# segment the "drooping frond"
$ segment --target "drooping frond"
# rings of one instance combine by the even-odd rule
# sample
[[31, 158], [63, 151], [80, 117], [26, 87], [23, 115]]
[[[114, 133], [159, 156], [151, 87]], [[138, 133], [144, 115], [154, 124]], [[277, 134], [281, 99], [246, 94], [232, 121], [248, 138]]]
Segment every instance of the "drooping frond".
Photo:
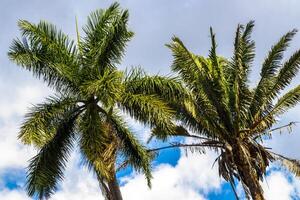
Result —
[[118, 3], [113, 3], [108, 9], [104, 10], [98, 10], [94, 12], [88, 17], [88, 21], [86, 26], [84, 29], [86, 36], [84, 40], [83, 48], [85, 53], [86, 58], [85, 58], [87, 66], [93, 69], [91, 72], [97, 72], [101, 74], [106, 67], [110, 69], [115, 68], [115, 64], [119, 63], [124, 53], [124, 50], [128, 41], [132, 38], [134, 32], [128, 31], [127, 24], [129, 15], [127, 10], [120, 10]]
[[26, 116], [23, 124], [20, 129], [19, 137], [23, 143], [28, 144], [32, 144], [38, 147], [42, 147], [52, 139], [55, 135], [57, 125], [63, 118], [66, 112], [75, 112], [78, 108], [77, 103], [73, 98], [65, 97], [49, 97], [45, 103], [34, 106], [31, 110]]
[[42, 147], [36, 156], [31, 159], [28, 169], [27, 180], [27, 184], [26, 184], [28, 195], [31, 196], [37, 195], [38, 199], [48, 199], [53, 192], [57, 189], [57, 183], [63, 179], [63, 172], [65, 168], [68, 157], [72, 148], [75, 135], [74, 136], [75, 121], [78, 113], [70, 114], [68, 112], [66, 118], [61, 121], [56, 130], [54, 137]]
[[147, 180], [149, 188], [150, 186], [151, 188], [151, 182], [150, 182], [152, 177], [150, 164], [151, 158], [145, 147], [140, 144], [140, 143], [128, 128], [126, 124], [122, 119], [122, 118], [115, 113], [109, 119], [114, 127], [116, 136], [119, 138], [121, 144], [120, 145], [120, 150], [125, 157], [125, 161], [126, 159], [130, 165], [134, 167], [137, 171], [142, 171], [145, 176]]
[[300, 177], [300, 161], [295, 159], [291, 159], [284, 156], [278, 154], [272, 153], [273, 157], [274, 155], [275, 160], [279, 161], [282, 165], [283, 166], [298, 177]]
[[69, 40], [67, 36], [60, 31], [58, 31], [54, 25], [42, 21], [36, 25], [24, 20], [20, 20], [19, 25], [22, 32], [23, 40], [14, 40], [12, 45], [8, 54], [11, 60], [22, 66], [33, 73], [36, 77], [43, 79], [48, 85], [52, 86], [59, 91], [61, 89], [68, 89], [68, 91], [77, 91], [78, 89], [76, 83], [76, 76], [78, 72], [79, 65], [77, 61], [77, 49], [73, 41]]

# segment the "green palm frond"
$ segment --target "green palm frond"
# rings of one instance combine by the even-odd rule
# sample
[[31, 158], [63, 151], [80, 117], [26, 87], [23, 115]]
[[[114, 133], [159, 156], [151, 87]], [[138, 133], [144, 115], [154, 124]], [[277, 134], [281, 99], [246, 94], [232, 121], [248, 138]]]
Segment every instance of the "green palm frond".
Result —
[[148, 75], [140, 68], [133, 68], [126, 74], [124, 83], [125, 87], [125, 91], [134, 94], [140, 94], [151, 95], [155, 94], [161, 98], [168, 101], [173, 99], [177, 101], [183, 100], [189, 96], [186, 90], [181, 83], [181, 81], [176, 77], [172, 77], [170, 76], [164, 77], [157, 75], [152, 76]]
[[137, 171], [141, 171], [144, 173], [147, 180], [148, 186], [151, 187], [151, 182], [150, 182], [152, 177], [150, 164], [151, 158], [145, 147], [140, 144], [140, 143], [128, 128], [126, 124], [122, 119], [122, 118], [115, 113], [109, 119], [115, 130], [116, 135], [120, 140], [121, 144], [120, 145], [120, 149], [125, 158], [131, 166], [133, 166]]
[[300, 50], [298, 50], [284, 63], [282, 67], [279, 71], [277, 76], [275, 77], [274, 84], [273, 84], [268, 96], [270, 99], [274, 99], [279, 93], [282, 90], [291, 83], [292, 79], [296, 76], [299, 70], [300, 66]]
[[34, 75], [42, 79], [57, 90], [64, 88], [71, 91], [78, 91], [77, 84], [76, 76], [79, 66], [77, 59], [77, 48], [73, 41], [69, 40], [67, 36], [60, 31], [57, 30], [55, 26], [43, 21], [36, 25], [24, 20], [20, 20], [19, 25], [23, 35], [23, 40], [14, 40], [12, 45], [8, 54], [11, 59], [28, 70], [33, 72]]
[[57, 128], [54, 137], [50, 141], [43, 145], [37, 155], [31, 159], [28, 169], [27, 180], [27, 185], [26, 183], [27, 191], [29, 196], [33, 196], [37, 195], [38, 199], [48, 199], [52, 193], [56, 191], [57, 187], [57, 183], [63, 179], [63, 172], [65, 168], [67, 160], [71, 151], [73, 147], [73, 143], [75, 138], [74, 132], [75, 126], [75, 120], [79, 113], [70, 114], [68, 113], [65, 119], [62, 119]]
[[87, 97], [93, 96], [97, 96], [99, 101], [100, 101], [107, 106], [112, 105], [120, 99], [120, 95], [123, 91], [122, 81], [123, 75], [123, 73], [119, 71], [115, 70], [109, 71], [111, 70], [105, 70], [105, 72], [100, 77], [100, 75], [95, 79], [86, 81], [82, 84], [81, 89], [83, 91], [83, 95]]
[[250, 21], [245, 28], [241, 25], [239, 25], [236, 31], [236, 34], [234, 48], [234, 54], [233, 59], [225, 70], [228, 74], [228, 83], [231, 88], [228, 93], [229, 93], [230, 105], [231, 112], [233, 112], [233, 115], [235, 127], [235, 132], [239, 131], [238, 129], [246, 125], [244, 124], [239, 124], [241, 120], [247, 118], [246, 113], [251, 100], [252, 96], [248, 88], [248, 78], [250, 69], [250, 65], [252, 64], [254, 58], [255, 52], [254, 54], [255, 44], [251, 38], [251, 34], [254, 26], [254, 22]]
[[67, 112], [73, 112], [78, 110], [80, 108], [76, 104], [77, 102], [73, 98], [65, 97], [67, 98], [59, 97], [52, 97], [48, 98], [44, 104], [39, 104], [33, 107], [30, 112], [26, 114], [25, 118], [25, 122], [23, 124], [20, 129], [19, 137], [24, 144], [32, 144], [38, 147], [42, 147], [54, 137], [56, 131], [57, 125]]
[[129, 15], [127, 10], [120, 10], [118, 3], [113, 3], [108, 9], [104, 10], [98, 10], [94, 12], [89, 16], [88, 20], [87, 25], [84, 29], [86, 36], [84, 40], [83, 48], [86, 56], [85, 60], [89, 66], [96, 70], [101, 74], [105, 68], [111, 69], [115, 68], [115, 64], [118, 64], [124, 53], [125, 48], [127, 43], [133, 36], [133, 32], [128, 30], [127, 25]]
[[256, 88], [255, 89], [253, 100], [250, 107], [252, 117], [255, 117], [258, 112], [260, 112], [260, 109], [263, 109], [265, 105], [268, 105], [270, 99], [266, 97], [271, 93], [270, 88], [271, 90], [274, 85], [274, 80], [277, 74], [279, 69], [281, 66], [281, 61], [283, 57], [284, 52], [287, 48], [294, 35], [296, 34], [296, 30], [292, 30], [283, 36], [271, 49], [269, 53], [262, 66], [261, 73], [261, 78]]
[[[188, 87], [193, 88], [193, 90], [197, 90], [198, 86], [199, 85], [195, 85], [195, 80], [199, 79], [198, 74], [201, 73], [201, 68], [198, 67], [201, 65], [198, 59], [196, 59], [196, 55], [195, 55], [188, 51], [188, 50], [180, 39], [176, 37], [172, 37], [172, 42], [171, 44], [167, 44], [167, 47], [172, 51], [174, 59], [172, 66], [172, 70], [178, 73]], [[210, 69], [206, 69], [204, 70], [208, 70]]]
[[175, 113], [167, 103], [167, 102], [163, 101], [155, 95], [134, 94], [128, 93], [122, 94], [122, 99], [119, 105], [122, 110], [133, 118], [151, 127], [158, 127], [169, 132], [172, 132], [173, 126], [172, 120]]
[[275, 117], [281, 115], [298, 104], [300, 100], [300, 86], [299, 84], [296, 88], [292, 89], [285, 94], [280, 98], [278, 100], [275, 104], [270, 110], [271, 111], [267, 111], [265, 115], [260, 118], [258, 119], [260, 120], [255, 121], [253, 126], [251, 128], [255, 130], [261, 127], [259, 126], [264, 127], [258, 130], [265, 131], [265, 129], [271, 128], [274, 123], [276, 122]]
[[207, 100], [211, 106], [213, 106], [217, 113], [222, 117], [219, 123], [223, 124], [225, 128], [231, 131], [233, 130], [231, 123], [232, 120], [229, 112], [229, 108], [227, 103], [226, 92], [222, 89], [226, 84], [222, 83], [219, 80], [220, 77], [215, 77], [212, 72], [213, 68], [211, 61], [200, 56], [197, 56], [190, 52], [184, 45], [180, 39], [173, 37], [173, 42], [167, 46], [172, 50], [174, 58], [172, 69], [180, 74], [180, 76], [186, 84], [191, 90], [193, 92], [202, 96], [200, 101]]
[[293, 89], [292, 89], [285, 94], [280, 98], [278, 100], [271, 112], [275, 115], [277, 115], [282, 114], [298, 104], [300, 100], [300, 85], [298, 85], [298, 86]]
[[84, 115], [81, 120], [79, 127], [82, 133], [80, 140], [80, 149], [85, 159], [85, 164], [91, 169], [95, 169], [100, 175], [106, 179], [110, 179], [114, 171], [114, 165], [116, 153], [117, 145], [111, 135], [109, 128], [109, 124], [105, 123], [106, 119], [100, 116], [97, 110], [97, 105], [91, 104], [87, 109]]

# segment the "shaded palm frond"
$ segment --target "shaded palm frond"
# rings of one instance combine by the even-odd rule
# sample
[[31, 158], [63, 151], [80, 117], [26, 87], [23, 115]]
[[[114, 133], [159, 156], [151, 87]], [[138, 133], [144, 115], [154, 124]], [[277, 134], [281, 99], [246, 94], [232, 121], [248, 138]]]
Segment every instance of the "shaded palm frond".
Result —
[[56, 130], [55, 136], [41, 148], [37, 155], [31, 159], [28, 168], [27, 177], [27, 181], [26, 185], [28, 194], [30, 196], [38, 195], [36, 196], [40, 199], [48, 199], [52, 193], [56, 191], [57, 187], [57, 183], [63, 179], [63, 172], [68, 158], [71, 150], [73, 148], [73, 144], [75, 137], [74, 128], [75, 130], [75, 120], [79, 113], [75, 113], [70, 115], [67, 113], [65, 118], [60, 122]]
[[119, 138], [121, 144], [120, 145], [120, 150], [125, 157], [125, 160], [138, 171], [142, 171], [144, 174], [147, 180], [148, 186], [151, 187], [151, 177], [152, 179], [151, 170], [151, 164], [150, 166], [151, 157], [144, 146], [143, 147], [133, 134], [128, 128], [122, 118], [116, 114], [114, 114], [109, 118], [109, 122], [110, 120], [113, 127], [114, 127], [116, 136]]
[[88, 107], [83, 117], [79, 126], [81, 131], [80, 145], [80, 149], [84, 157], [84, 163], [90, 168], [88, 169], [93, 169], [104, 178], [107, 180], [109, 180], [115, 172], [114, 164], [116, 157], [116, 153], [118, 144], [111, 133], [110, 126], [106, 121], [105, 117], [100, 115], [97, 110], [97, 105], [91, 103]]
[[123, 89], [122, 81], [123, 73], [119, 71], [115, 70], [112, 71], [108, 70], [104, 70], [106, 71], [102, 75], [95, 79], [86, 81], [82, 84], [81, 88], [82, 94], [88, 98], [91, 96], [97, 96], [98, 100], [102, 102], [106, 107], [113, 105], [118, 101], [120, 100]]

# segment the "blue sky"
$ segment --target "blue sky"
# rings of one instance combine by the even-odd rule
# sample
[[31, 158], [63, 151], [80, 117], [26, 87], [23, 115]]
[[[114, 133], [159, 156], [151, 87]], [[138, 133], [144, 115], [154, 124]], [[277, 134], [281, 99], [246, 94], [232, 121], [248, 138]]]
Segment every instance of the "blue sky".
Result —
[[[130, 27], [135, 32], [135, 36], [128, 46], [126, 55], [120, 67], [124, 69], [132, 66], [141, 66], [150, 73], [170, 74], [169, 67], [172, 61], [171, 53], [164, 45], [170, 42], [172, 35], [179, 36], [190, 50], [203, 55], [207, 55], [209, 47], [209, 26], [214, 27], [218, 44], [218, 53], [226, 57], [230, 58], [232, 54], [234, 33], [238, 23], [246, 23], [250, 20], [255, 20], [256, 24], [253, 37], [256, 42], [256, 57], [251, 77], [254, 85], [258, 79], [260, 65], [269, 49], [279, 38], [284, 33], [294, 28], [300, 28], [300, 1], [296, 0], [142, 0], [123, 0], [119, 2], [123, 8], [129, 9], [130, 15]], [[31, 74], [21, 69], [9, 61], [6, 54], [12, 39], [18, 36], [17, 20], [22, 19], [37, 22], [42, 19], [54, 23], [71, 37], [75, 37], [75, 17], [76, 15], [80, 26], [84, 25], [88, 14], [92, 11], [99, 8], [105, 8], [113, 2], [108, 0], [63, 0], [29, 0], [25, 1], [15, 0], [0, 0], [0, 22], [1, 26], [0, 35], [0, 91], [2, 95], [0, 101], [0, 200], [12, 200], [27, 199], [24, 189], [25, 171], [28, 159], [36, 153], [34, 149], [24, 146], [17, 141], [18, 128], [27, 109], [32, 104], [40, 102], [51, 92], [44, 83], [33, 78]], [[127, 170], [120, 173], [119, 178], [125, 199], [133, 200], [138, 199], [178, 200], [183, 199], [191, 200], [214, 199], [234, 199], [230, 187], [219, 178], [216, 167], [211, 168], [216, 155], [208, 151], [206, 155], [190, 154], [186, 157], [184, 151], [165, 151], [155, 160], [153, 170], [154, 177], [152, 190], [148, 189], [143, 176]], [[55, 200], [99, 199], [100, 194], [95, 178], [85, 169], [81, 169], [79, 160], [75, 152], [70, 160], [66, 173], [65, 181], [61, 183], [59, 191], [51, 198]], [[282, 169], [275, 164], [270, 169], [263, 185], [267, 199], [278, 200], [300, 199], [300, 181]], [[275, 151], [294, 158], [300, 159], [299, 147], [300, 133], [300, 124], [289, 134], [275, 134], [272, 141], [267, 141], [266, 145], [272, 147]], [[300, 107], [298, 106], [282, 117], [279, 124], [285, 124], [291, 121], [299, 121]], [[148, 129], [131, 121], [132, 126], [140, 139], [145, 141], [149, 133]], [[287, 56], [300, 47], [300, 36], [298, 33], [287, 52]], [[293, 85], [299, 84], [300, 76], [293, 81]], [[241, 188], [237, 186], [240, 193]], [[159, 145], [155, 143], [150, 145]]]

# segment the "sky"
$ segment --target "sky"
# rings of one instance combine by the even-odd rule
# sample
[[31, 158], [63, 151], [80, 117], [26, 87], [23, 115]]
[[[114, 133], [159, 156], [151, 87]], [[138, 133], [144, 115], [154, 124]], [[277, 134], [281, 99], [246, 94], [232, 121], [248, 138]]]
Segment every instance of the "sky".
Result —
[[[255, 26], [253, 38], [256, 42], [256, 57], [251, 75], [252, 84], [257, 83], [261, 64], [271, 46], [285, 33], [294, 28], [300, 29], [300, 1], [296, 0], [142, 0], [121, 0], [121, 7], [128, 9], [130, 14], [129, 26], [135, 32], [135, 36], [129, 44], [124, 59], [119, 68], [123, 69], [133, 66], [141, 66], [152, 74], [170, 74], [170, 66], [172, 62], [171, 52], [164, 45], [170, 42], [173, 35], [180, 37], [189, 49], [198, 54], [207, 55], [210, 46], [209, 27], [212, 26], [215, 32], [218, 45], [218, 54], [230, 58], [232, 54], [234, 34], [237, 24], [255, 20]], [[49, 0], [0, 0], [0, 95], [0, 160], [0, 200], [29, 200], [24, 189], [26, 167], [30, 158], [37, 153], [35, 149], [22, 145], [16, 138], [25, 113], [32, 104], [42, 102], [45, 97], [53, 92], [41, 81], [36, 79], [29, 73], [9, 61], [6, 55], [13, 38], [20, 36], [17, 25], [18, 19], [25, 19], [35, 23], [45, 20], [55, 24], [72, 38], [75, 38], [75, 17], [77, 15], [79, 26], [84, 26], [88, 14], [96, 9], [108, 7], [113, 1], [105, 0]], [[177, 200], [234, 199], [229, 186], [218, 176], [217, 167], [212, 167], [216, 154], [207, 150], [206, 154], [187, 153], [181, 150], [175, 151], [163, 151], [153, 163], [153, 186], [151, 190], [147, 186], [143, 176], [129, 170], [123, 171], [118, 175], [123, 195], [125, 200], [153, 200]], [[74, 152], [66, 169], [64, 181], [60, 183], [59, 191], [50, 199], [57, 200], [103, 199], [94, 176], [85, 169], [81, 167], [78, 152]], [[263, 185], [267, 200], [281, 200], [300, 199], [300, 181], [275, 163], [269, 169]], [[299, 159], [300, 124], [294, 127], [292, 133], [274, 134], [272, 141], [266, 141], [266, 145], [273, 148], [274, 152], [279, 152], [284, 155]], [[286, 124], [291, 121], [300, 121], [300, 105], [280, 118], [279, 124]], [[137, 132], [140, 139], [145, 140], [150, 130], [140, 124], [132, 123], [132, 128]], [[297, 34], [286, 54], [287, 56], [300, 47], [300, 35]], [[292, 85], [299, 84], [300, 76], [293, 81]], [[237, 192], [242, 193], [240, 184]]]

